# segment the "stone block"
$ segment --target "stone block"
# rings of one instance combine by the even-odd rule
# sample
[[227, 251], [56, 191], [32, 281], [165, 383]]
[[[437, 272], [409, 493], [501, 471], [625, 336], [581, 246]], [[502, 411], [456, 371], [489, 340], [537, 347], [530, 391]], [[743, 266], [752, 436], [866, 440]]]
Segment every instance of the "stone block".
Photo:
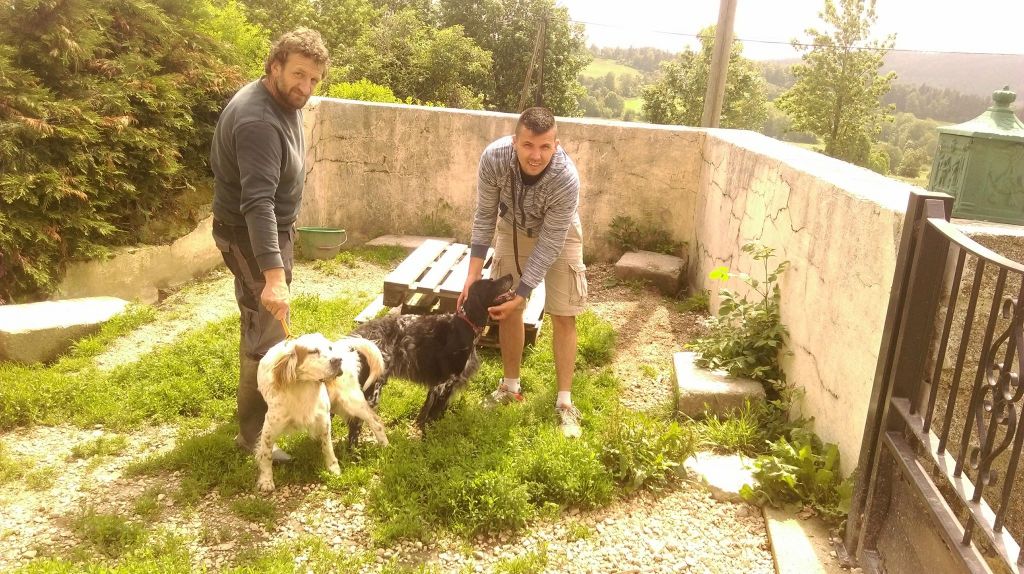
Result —
[[455, 242], [455, 237], [438, 237], [422, 236], [400, 235], [383, 235], [365, 243], [366, 246], [393, 246], [400, 247], [410, 253], [418, 247], [425, 241], [431, 239], [450, 242], [449, 243]]
[[89, 297], [76, 299], [0, 306], [0, 359], [28, 363], [51, 361], [66, 351], [72, 343], [82, 337], [98, 331], [102, 324], [126, 308], [128, 301], [113, 297]]
[[667, 295], [673, 295], [679, 292], [686, 269], [686, 261], [680, 257], [645, 251], [624, 253], [615, 265], [615, 276], [622, 280], [628, 280], [637, 279], [649, 281], [663, 293]]
[[752, 474], [751, 460], [736, 454], [722, 455], [711, 452], [698, 452], [684, 462], [687, 471], [697, 476], [708, 488], [713, 498], [723, 502], [743, 502], [740, 491], [745, 484], [755, 485], [756, 481]]
[[678, 391], [677, 404], [677, 412], [695, 418], [699, 417], [706, 411], [711, 414], [724, 415], [735, 409], [742, 408], [745, 401], [758, 402], [765, 400], [764, 386], [759, 382], [748, 379], [730, 377], [727, 373], [702, 369], [693, 364], [697, 354], [693, 352], [676, 352], [673, 359]]

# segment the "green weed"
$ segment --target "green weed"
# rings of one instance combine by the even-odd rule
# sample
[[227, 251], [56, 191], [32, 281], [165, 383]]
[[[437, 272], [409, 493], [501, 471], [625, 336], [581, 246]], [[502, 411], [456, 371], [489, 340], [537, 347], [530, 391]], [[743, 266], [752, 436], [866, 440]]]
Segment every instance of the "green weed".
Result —
[[75, 459], [86, 459], [101, 456], [110, 456], [119, 454], [127, 448], [128, 443], [127, 438], [122, 435], [104, 435], [91, 440], [80, 443], [73, 447], [71, 453], [71, 457]]

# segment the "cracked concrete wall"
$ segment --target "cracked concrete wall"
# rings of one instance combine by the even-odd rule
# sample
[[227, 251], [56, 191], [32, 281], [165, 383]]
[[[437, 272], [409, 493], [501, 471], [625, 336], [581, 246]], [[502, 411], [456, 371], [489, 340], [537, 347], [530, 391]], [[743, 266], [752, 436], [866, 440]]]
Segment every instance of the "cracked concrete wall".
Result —
[[[476, 172], [480, 154], [490, 142], [513, 131], [518, 115], [324, 99], [312, 101], [305, 114], [308, 148], [306, 189], [298, 225], [344, 227], [355, 244], [386, 234], [440, 235], [468, 241], [476, 197]], [[587, 260], [608, 260], [621, 254], [608, 242], [607, 233], [612, 217], [623, 214], [667, 230], [678, 240], [691, 242], [703, 132], [689, 128], [630, 124], [589, 119], [559, 119], [559, 139], [581, 173], [581, 214]]]
[[[849, 473], [856, 467], [894, 271], [903, 217], [911, 186], [840, 161], [748, 131], [710, 130], [702, 154], [701, 193], [697, 203], [694, 282], [716, 294], [721, 285], [706, 277], [709, 271], [720, 264], [763, 281], [765, 272], [739, 248], [756, 240], [776, 250], [770, 268], [785, 259], [791, 263], [780, 281], [782, 318], [790, 333], [788, 344], [792, 354], [781, 360], [789, 382], [803, 391], [802, 413], [815, 418], [815, 431], [825, 440], [840, 445], [843, 472]], [[747, 286], [734, 278], [727, 286], [743, 292]]]

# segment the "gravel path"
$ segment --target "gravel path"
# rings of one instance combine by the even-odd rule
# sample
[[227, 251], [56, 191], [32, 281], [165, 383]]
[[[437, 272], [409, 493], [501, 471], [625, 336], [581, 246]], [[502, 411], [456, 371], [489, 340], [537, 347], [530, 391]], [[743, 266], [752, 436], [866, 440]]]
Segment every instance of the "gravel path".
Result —
[[[271, 495], [277, 509], [288, 509], [272, 529], [241, 519], [214, 493], [192, 507], [178, 507], [167, 494], [176, 491], [179, 479], [175, 474], [157, 477], [123, 477], [128, 462], [173, 448], [176, 432], [171, 428], [148, 427], [128, 435], [123, 453], [82, 460], [71, 457], [73, 446], [108, 435], [103, 428], [37, 427], [0, 434], [0, 440], [9, 455], [31, 459], [48, 480], [34, 481], [35, 491], [19, 480], [0, 487], [0, 571], [6, 571], [43, 556], [68, 556], [80, 542], [71, 529], [71, 519], [85, 508], [131, 515], [136, 500], [145, 492], [159, 493], [157, 526], [180, 534], [187, 540], [196, 568], [215, 570], [227, 566], [243, 547], [264, 547], [308, 535], [317, 537], [336, 550], [375, 553], [376, 561], [365, 571], [376, 572], [393, 559], [407, 565], [426, 563], [444, 572], [491, 572], [499, 561], [543, 550], [548, 558], [545, 572], [774, 572], [764, 522], [756, 507], [713, 500], [703, 486], [687, 482], [659, 493], [642, 493], [595, 511], [569, 510], [556, 520], [536, 520], [522, 534], [464, 540], [443, 538], [428, 545], [410, 541], [382, 549], [373, 549], [362, 503], [346, 504], [320, 485], [281, 487]], [[590, 270], [593, 310], [616, 326], [621, 339], [615, 364], [616, 374], [630, 382], [622, 402], [636, 409], [663, 408], [671, 398], [671, 354], [702, 329], [699, 316], [677, 312], [670, 301], [612, 282], [609, 266], [595, 265]], [[216, 271], [209, 278], [177, 292], [160, 305], [158, 321], [125, 338], [98, 360], [106, 367], [137, 359], [141, 350], [166, 342], [201, 322], [236, 313], [228, 274]], [[305, 264], [297, 273], [296, 292], [330, 297], [375, 290], [386, 271], [370, 265], [342, 270], [343, 279]]]

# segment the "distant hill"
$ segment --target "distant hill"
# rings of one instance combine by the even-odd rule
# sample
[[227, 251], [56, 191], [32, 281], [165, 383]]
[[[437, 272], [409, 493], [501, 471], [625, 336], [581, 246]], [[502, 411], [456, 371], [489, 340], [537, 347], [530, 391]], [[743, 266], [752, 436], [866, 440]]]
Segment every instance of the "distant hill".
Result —
[[972, 94], [990, 98], [992, 92], [1007, 85], [1018, 94], [1018, 102], [1024, 101], [1024, 55], [943, 54], [923, 53], [892, 52], [887, 55], [884, 71], [896, 71], [898, 78], [897, 83], [914, 85], [925, 84], [940, 88], [950, 88], [966, 94]]
[[604, 78], [610, 71], [618, 75], [629, 75], [642, 76], [642, 72], [636, 68], [616, 62], [610, 59], [599, 58], [595, 58], [589, 65], [580, 72], [580, 75], [586, 78]]
[[[936, 117], [948, 121], [963, 121], [979, 114], [992, 103], [991, 98], [993, 92], [1007, 85], [1019, 95], [1012, 107], [1019, 116], [1024, 110], [1024, 55], [943, 54], [931, 53], [900, 53], [888, 53], [883, 72], [894, 71], [898, 75], [894, 84], [918, 89], [924, 86], [942, 90], [952, 90], [968, 96], [980, 98], [965, 114], [956, 114], [961, 117]], [[794, 80], [787, 68], [800, 62], [799, 58], [759, 62], [769, 85], [769, 96], [773, 98], [792, 85]], [[899, 90], [895, 88], [887, 97], [891, 101]]]

